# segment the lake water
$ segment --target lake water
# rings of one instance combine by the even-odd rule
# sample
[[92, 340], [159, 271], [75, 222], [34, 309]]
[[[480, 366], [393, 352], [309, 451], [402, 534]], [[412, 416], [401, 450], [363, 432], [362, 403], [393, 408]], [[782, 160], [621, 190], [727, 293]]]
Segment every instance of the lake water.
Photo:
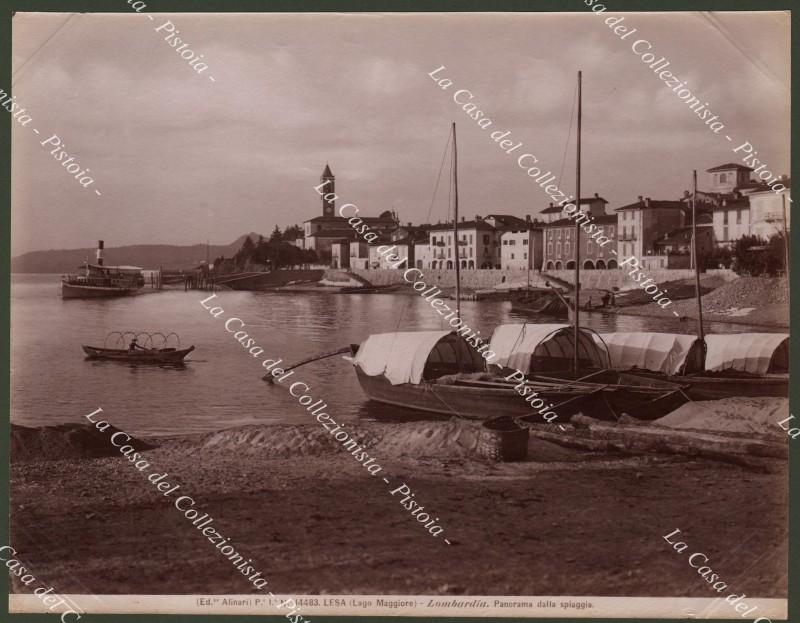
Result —
[[[106, 418], [119, 428], [138, 434], [169, 434], [208, 431], [246, 424], [309, 423], [308, 414], [283, 387], [262, 382], [262, 360], [283, 358], [282, 366], [362, 341], [371, 333], [424, 329], [446, 329], [444, 321], [421, 296], [400, 294], [360, 295], [296, 293], [219, 292], [213, 303], [224, 308], [226, 314], [215, 319], [199, 303], [210, 294], [196, 291], [166, 290], [132, 297], [90, 300], [61, 300], [58, 275], [13, 275], [11, 289], [11, 416], [13, 423], [29, 426], [52, 425], [67, 422], [85, 422], [82, 416], [102, 406]], [[338, 356], [300, 367], [289, 380], [307, 382], [313, 395], [329, 404], [327, 411], [337, 420], [383, 420], [434, 419], [435, 415], [411, 412], [366, 401], [350, 364]], [[100, 346], [111, 331], [177, 332], [183, 346], [196, 345], [184, 368], [151, 367], [85, 360], [81, 344]], [[594, 313], [582, 315], [582, 324], [599, 331], [656, 331], [692, 333], [695, 322]], [[532, 319], [512, 313], [510, 303], [494, 301], [462, 302], [462, 319], [487, 337], [498, 324]], [[266, 352], [258, 359], [252, 358], [222, 325], [230, 317], [242, 318], [249, 333]], [[709, 322], [707, 332], [764, 332], [765, 328]]]

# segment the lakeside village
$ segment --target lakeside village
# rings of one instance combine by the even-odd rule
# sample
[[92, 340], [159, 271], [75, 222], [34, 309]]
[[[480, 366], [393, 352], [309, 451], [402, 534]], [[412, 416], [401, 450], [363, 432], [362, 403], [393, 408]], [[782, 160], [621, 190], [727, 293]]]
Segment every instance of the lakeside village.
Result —
[[[334, 173], [327, 164], [315, 189], [321, 200], [321, 214], [282, 231], [276, 226], [269, 239], [249, 237], [232, 257], [219, 257], [201, 270], [200, 282], [240, 290], [289, 289], [355, 293], [409, 291], [406, 269], [417, 268], [416, 276], [430, 273], [438, 286], [453, 296], [457, 262], [464, 299], [500, 298], [512, 301], [516, 311], [563, 317], [571, 316], [576, 248], [576, 232], [580, 231], [581, 308], [642, 315], [696, 317], [691, 305], [674, 306], [673, 302], [695, 297], [691, 192], [677, 190], [674, 200], [638, 196], [633, 202], [614, 208], [598, 193], [580, 199], [580, 213], [568, 214], [562, 206], [551, 203], [523, 217], [494, 213], [458, 221], [458, 245], [454, 244], [453, 222], [423, 224], [403, 223], [395, 212], [388, 210], [370, 217], [357, 205], [337, 198]], [[709, 311], [711, 320], [741, 320], [755, 309], [763, 290], [787, 290], [772, 278], [784, 275], [790, 225], [790, 179], [781, 177], [785, 189], [776, 193], [763, 181], [752, 178], [753, 169], [735, 162], [708, 168], [705, 189], [696, 193], [697, 252], [703, 295], [727, 285]], [[765, 323], [788, 327], [788, 318], [778, 309], [768, 312]], [[789, 302], [774, 293], [767, 297], [772, 304]], [[751, 277], [734, 286], [729, 285], [739, 276]]]
[[[218, 258], [213, 265], [221, 273], [227, 273], [313, 265], [355, 271], [408, 268], [453, 270], [457, 261], [461, 270], [489, 269], [493, 270], [572, 271], [575, 267], [575, 218], [569, 218], [560, 205], [551, 204], [522, 218], [506, 214], [476, 215], [473, 220], [460, 219], [458, 251], [453, 241], [453, 223], [421, 224], [401, 223], [397, 214], [388, 210], [377, 216], [365, 216], [354, 203], [336, 205], [336, 178], [327, 164], [315, 189], [322, 199], [322, 214], [304, 222], [302, 230], [295, 225], [282, 232], [276, 227], [269, 241], [248, 239], [234, 258]], [[784, 237], [789, 229], [789, 179], [781, 178], [786, 190], [775, 193], [765, 183], [751, 180], [752, 168], [731, 162], [708, 169], [708, 190], [697, 192], [698, 255], [701, 268], [736, 268], [735, 261], [749, 251], [757, 272], [774, 274], [783, 271]], [[692, 269], [691, 234], [691, 198], [688, 190], [679, 199], [653, 199], [639, 196], [634, 202], [613, 209], [598, 193], [580, 199], [580, 210], [586, 214], [580, 237], [582, 270], [619, 270], [622, 258], [638, 257], [640, 267], [646, 270]], [[312, 253], [281, 253], [274, 243], [281, 242]], [[274, 247], [264, 252], [268, 242]], [[763, 268], [756, 269], [760, 258]]]
[[[62, 280], [63, 298], [130, 294], [144, 286], [183, 285], [185, 289], [279, 290], [357, 293], [409, 293], [408, 269], [417, 268], [416, 276], [426, 275], [453, 298], [458, 267], [462, 299], [498, 298], [512, 301], [515, 311], [567, 318], [573, 313], [576, 236], [580, 231], [581, 309], [659, 316], [696, 317], [692, 307], [672, 304], [696, 295], [691, 192], [676, 190], [676, 199], [656, 199], [640, 196], [630, 203], [614, 208], [598, 193], [561, 205], [538, 206], [523, 217], [497, 213], [458, 220], [458, 245], [454, 244], [453, 221], [430, 224], [403, 223], [393, 210], [369, 217], [360, 206], [337, 199], [334, 173], [327, 164], [315, 189], [321, 201], [321, 214], [282, 231], [276, 225], [268, 238], [250, 233], [236, 252], [189, 267], [146, 271], [134, 266], [102, 266], [102, 240], [96, 263], [87, 265], [86, 275], [71, 275]], [[790, 179], [780, 177], [784, 190], [776, 192], [761, 180], [750, 177], [755, 169], [736, 163], [727, 163], [707, 169], [706, 190], [696, 191], [697, 254], [703, 295], [728, 285], [708, 310], [710, 320], [745, 320], [757, 303], [787, 304], [786, 284], [769, 278], [784, 276], [790, 226]], [[788, 326], [788, 316], [777, 308], [753, 323]]]
[[[569, 218], [561, 206], [552, 204], [522, 218], [505, 214], [476, 215], [473, 220], [460, 219], [458, 252], [453, 240], [452, 223], [422, 224], [402, 223], [394, 211], [384, 211], [378, 216], [364, 216], [354, 204], [336, 205], [335, 177], [327, 164], [315, 189], [322, 199], [322, 214], [303, 222], [302, 236], [298, 227], [287, 228], [280, 240], [315, 253], [303, 256], [335, 269], [370, 270], [406, 268], [453, 270], [457, 261], [461, 270], [488, 269], [547, 271], [573, 270], [575, 253], [575, 219]], [[764, 273], [783, 270], [784, 238], [789, 229], [789, 179], [781, 178], [786, 189], [775, 194], [765, 183], [751, 179], [752, 168], [731, 162], [708, 169], [708, 191], [697, 191], [698, 254], [701, 268], [731, 268], [737, 245], [755, 254], [777, 248], [776, 262], [769, 253], [764, 253]], [[580, 199], [580, 210], [586, 214], [587, 227], [581, 228], [581, 269], [586, 270], [612, 270], [620, 268], [620, 257], [639, 257], [642, 269], [692, 269], [690, 192], [685, 190], [680, 198], [663, 200], [639, 196], [636, 201], [613, 209], [598, 193]], [[246, 244], [235, 258], [220, 258], [215, 265], [224, 272], [283, 263], [274, 254], [269, 258], [257, 252], [257, 244]], [[270, 240], [275, 241], [280, 232], [277, 228]], [[374, 236], [365, 239], [364, 232], [373, 232]]]

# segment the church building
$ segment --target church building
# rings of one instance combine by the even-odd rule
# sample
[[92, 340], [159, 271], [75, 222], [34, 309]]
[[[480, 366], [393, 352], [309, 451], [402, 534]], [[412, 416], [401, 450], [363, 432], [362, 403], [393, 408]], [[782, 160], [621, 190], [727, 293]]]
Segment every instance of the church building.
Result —
[[[348, 223], [347, 218], [338, 215], [336, 211], [335, 199], [325, 199], [335, 194], [335, 177], [327, 163], [320, 179], [323, 185], [322, 202], [322, 214], [304, 222], [304, 248], [315, 250], [321, 261], [328, 263], [331, 259], [331, 250], [333, 245], [348, 244], [352, 241], [360, 240], [358, 235]], [[398, 217], [392, 211], [386, 210], [377, 217], [371, 217], [359, 215], [363, 222], [369, 225], [370, 230], [389, 239], [391, 232], [399, 227]]]

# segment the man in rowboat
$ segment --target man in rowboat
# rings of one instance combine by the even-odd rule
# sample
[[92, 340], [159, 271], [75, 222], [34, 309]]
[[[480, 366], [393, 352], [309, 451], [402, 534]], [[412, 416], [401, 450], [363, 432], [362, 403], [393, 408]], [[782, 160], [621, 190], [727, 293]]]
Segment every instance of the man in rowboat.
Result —
[[144, 350], [148, 350], [145, 348], [140, 346], [137, 342], [137, 338], [134, 336], [129, 346], [129, 352], [135, 352], [136, 349]]

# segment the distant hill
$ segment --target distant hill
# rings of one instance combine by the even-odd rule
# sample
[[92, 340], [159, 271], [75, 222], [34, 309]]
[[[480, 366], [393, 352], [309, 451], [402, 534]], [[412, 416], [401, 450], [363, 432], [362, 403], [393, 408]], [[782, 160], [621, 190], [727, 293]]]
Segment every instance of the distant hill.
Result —
[[[104, 252], [104, 263], [108, 265], [131, 265], [149, 269], [156, 269], [160, 266], [171, 269], [183, 269], [194, 268], [206, 259], [206, 244], [197, 244], [188, 246], [164, 245], [135, 245], [106, 248]], [[11, 259], [11, 273], [66, 273], [76, 271], [88, 257], [90, 262], [94, 262], [96, 247], [79, 249], [36, 251], [23, 254]], [[240, 249], [247, 235], [243, 235], [229, 245], [209, 245], [209, 257], [212, 261], [219, 256], [231, 257]], [[251, 232], [249, 235], [255, 242], [259, 235]]]

